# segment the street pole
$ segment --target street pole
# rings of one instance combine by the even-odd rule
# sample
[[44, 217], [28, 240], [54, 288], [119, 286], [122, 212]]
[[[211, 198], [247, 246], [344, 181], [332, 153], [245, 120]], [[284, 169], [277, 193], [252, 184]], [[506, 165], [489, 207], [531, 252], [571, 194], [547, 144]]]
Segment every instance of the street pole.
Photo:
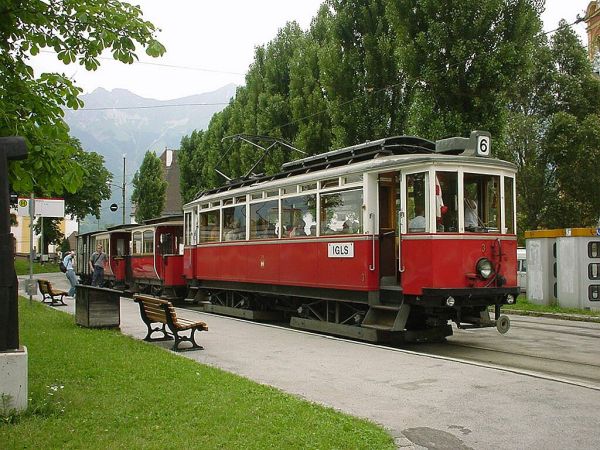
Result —
[[126, 190], [125, 192], [126, 186], [126, 158], [124, 154], [123, 156], [123, 166], [122, 197], [122, 223], [124, 226], [125, 222], [125, 206]]
[[27, 150], [25, 139], [21, 137], [1, 137], [0, 142], [0, 353], [19, 348], [18, 305], [18, 283], [14, 265], [14, 245], [13, 236], [10, 232], [10, 218], [8, 178], [9, 160], [21, 160], [27, 158]]

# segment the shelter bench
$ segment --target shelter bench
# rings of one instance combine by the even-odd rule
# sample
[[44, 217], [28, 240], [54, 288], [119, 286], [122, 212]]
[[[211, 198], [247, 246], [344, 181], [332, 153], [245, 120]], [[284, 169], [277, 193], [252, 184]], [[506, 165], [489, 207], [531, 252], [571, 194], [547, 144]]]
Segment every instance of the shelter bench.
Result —
[[[67, 306], [63, 299], [64, 296], [68, 295], [68, 292], [62, 290], [54, 289], [52, 285], [48, 280], [42, 279], [38, 279], [37, 281], [41, 293], [43, 297], [41, 302], [45, 303], [47, 299], [50, 299], [50, 305], [53, 306], [57, 305], [59, 301], [61, 305]], [[54, 297], [61, 297], [58, 300]]]
[[[146, 295], [135, 294], [134, 301], [139, 304], [141, 317], [148, 329], [145, 341], [162, 341], [176, 339], [172, 349], [176, 351], [194, 349], [203, 349], [203, 347], [198, 345], [195, 340], [195, 331], [207, 331], [208, 327], [206, 323], [201, 321], [193, 321], [185, 318], [177, 317], [175, 309], [169, 301]], [[179, 349], [179, 343], [184, 341], [191, 342], [192, 348]], [[154, 338], [150, 336], [155, 332], [161, 332], [162, 336]], [[191, 330], [189, 336], [182, 335], [181, 331]], [[153, 324], [161, 324], [161, 327], [153, 326]], [[170, 331], [167, 331], [167, 326]]]

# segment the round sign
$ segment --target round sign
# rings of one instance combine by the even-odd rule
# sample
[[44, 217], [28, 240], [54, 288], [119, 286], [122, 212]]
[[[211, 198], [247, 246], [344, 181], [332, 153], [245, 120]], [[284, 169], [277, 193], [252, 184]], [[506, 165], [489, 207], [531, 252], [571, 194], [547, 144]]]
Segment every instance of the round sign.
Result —
[[20, 199], [22, 200], [19, 200], [19, 206], [22, 207], [26, 207], [28, 205], [28, 201], [24, 199]]
[[115, 203], [114, 203], [110, 205], [110, 210], [114, 212], [118, 210], [118, 205]]

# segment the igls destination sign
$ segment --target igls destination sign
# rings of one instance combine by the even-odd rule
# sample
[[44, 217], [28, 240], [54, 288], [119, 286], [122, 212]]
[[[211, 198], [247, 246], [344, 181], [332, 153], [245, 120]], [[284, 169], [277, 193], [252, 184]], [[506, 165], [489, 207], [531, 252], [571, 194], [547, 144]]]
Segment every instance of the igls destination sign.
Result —
[[349, 243], [328, 243], [328, 258], [354, 258], [354, 242]]

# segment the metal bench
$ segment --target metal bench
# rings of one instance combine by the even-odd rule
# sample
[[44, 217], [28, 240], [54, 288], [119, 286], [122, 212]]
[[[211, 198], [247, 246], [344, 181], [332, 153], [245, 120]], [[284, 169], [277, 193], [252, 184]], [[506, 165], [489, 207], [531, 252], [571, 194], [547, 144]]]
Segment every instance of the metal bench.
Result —
[[[149, 341], [162, 341], [176, 339], [172, 349], [175, 351], [195, 349], [203, 349], [203, 347], [198, 345], [195, 340], [195, 331], [207, 331], [208, 327], [206, 323], [201, 321], [193, 321], [188, 319], [177, 317], [175, 309], [169, 301], [146, 295], [138, 295], [134, 295], [134, 300], [139, 306], [142, 319], [148, 328], [147, 334], [144, 340]], [[190, 348], [179, 349], [179, 343], [184, 341], [191, 342], [193, 346]], [[161, 332], [162, 336], [153, 338], [151, 335], [155, 332]], [[190, 330], [190, 336], [181, 335], [181, 332]], [[153, 328], [153, 324], [161, 324], [161, 326]], [[169, 332], [166, 327], [171, 331]]]
[[[60, 290], [54, 289], [51, 283], [47, 280], [42, 279], [38, 279], [37, 281], [41, 293], [43, 297], [42, 302], [46, 304], [46, 300], [50, 299], [50, 305], [53, 306], [59, 305], [62, 306], [67, 306], [63, 299], [64, 296], [68, 295], [68, 292]], [[58, 300], [54, 297], [59, 297]]]

